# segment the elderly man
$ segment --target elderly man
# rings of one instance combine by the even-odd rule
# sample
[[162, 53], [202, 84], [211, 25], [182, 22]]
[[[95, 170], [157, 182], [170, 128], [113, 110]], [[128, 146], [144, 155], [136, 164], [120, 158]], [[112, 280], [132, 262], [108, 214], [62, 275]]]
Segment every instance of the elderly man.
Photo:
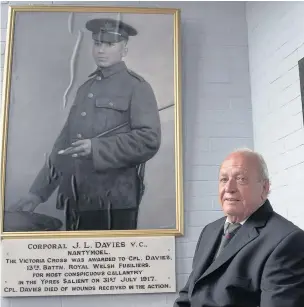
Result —
[[145, 163], [157, 153], [161, 143], [161, 132], [160, 121], [157, 104], [154, 93], [149, 83], [140, 76], [127, 68], [123, 59], [127, 53], [127, 43], [130, 36], [135, 36], [138, 32], [132, 26], [121, 21], [107, 18], [89, 20], [86, 24], [86, 28], [92, 32], [93, 45], [92, 52], [97, 68], [86, 82], [79, 88], [68, 118], [54, 145], [49, 160], [43, 167], [31, 187], [28, 195], [21, 199], [11, 207], [19, 210], [28, 207], [32, 211], [41, 203], [45, 202], [58, 186], [57, 209], [66, 209], [66, 230], [101, 230], [136, 229], [138, 209], [143, 192], [143, 172]]
[[262, 156], [249, 150], [240, 150], [230, 154], [221, 165], [219, 175], [219, 196], [222, 208], [226, 216], [206, 226], [201, 233], [197, 245], [193, 262], [193, 270], [185, 286], [176, 301], [173, 307], [304, 307], [304, 232], [299, 228], [278, 214], [274, 212], [267, 198], [269, 191], [269, 181], [267, 167]]

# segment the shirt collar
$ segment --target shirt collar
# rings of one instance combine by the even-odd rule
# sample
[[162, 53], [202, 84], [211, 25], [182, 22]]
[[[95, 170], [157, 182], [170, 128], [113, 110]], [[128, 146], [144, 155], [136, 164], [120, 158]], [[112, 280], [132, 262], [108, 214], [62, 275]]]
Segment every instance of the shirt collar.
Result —
[[[249, 217], [246, 218], [246, 219], [240, 222], [238, 222], [242, 225], [246, 222]], [[227, 216], [226, 218], [225, 225], [227, 223], [231, 223], [229, 219], [228, 218]]]
[[95, 76], [96, 75], [100, 75], [105, 78], [106, 78], [114, 74], [126, 69], [126, 66], [124, 61], [122, 61], [108, 67], [104, 67], [102, 68], [98, 67], [94, 72], [89, 75], [89, 77]]

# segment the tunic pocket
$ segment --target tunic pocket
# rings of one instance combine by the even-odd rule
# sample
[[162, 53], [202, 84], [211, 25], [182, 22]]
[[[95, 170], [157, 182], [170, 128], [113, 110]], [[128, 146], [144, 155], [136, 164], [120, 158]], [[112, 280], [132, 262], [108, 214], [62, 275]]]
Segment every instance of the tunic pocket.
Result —
[[95, 106], [98, 108], [104, 108], [119, 111], [124, 112], [128, 110], [129, 106], [129, 101], [127, 97], [121, 96], [117, 96], [112, 98], [101, 97], [97, 97], [96, 100]]
[[100, 133], [106, 130], [108, 130], [125, 122], [128, 121], [129, 113], [129, 97], [123, 96], [115, 96], [111, 97], [96, 97], [95, 105], [95, 109], [94, 111], [96, 120], [94, 126], [96, 133]]

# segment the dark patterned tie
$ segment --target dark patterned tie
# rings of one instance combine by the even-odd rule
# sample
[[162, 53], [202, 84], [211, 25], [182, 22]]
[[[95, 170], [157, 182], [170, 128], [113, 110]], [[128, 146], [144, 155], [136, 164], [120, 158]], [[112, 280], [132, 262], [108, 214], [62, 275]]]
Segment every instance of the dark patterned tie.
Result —
[[216, 259], [229, 242], [236, 233], [239, 228], [240, 228], [241, 224], [239, 223], [232, 223], [226, 222], [224, 228], [224, 233], [221, 239], [220, 245], [218, 249], [214, 259]]

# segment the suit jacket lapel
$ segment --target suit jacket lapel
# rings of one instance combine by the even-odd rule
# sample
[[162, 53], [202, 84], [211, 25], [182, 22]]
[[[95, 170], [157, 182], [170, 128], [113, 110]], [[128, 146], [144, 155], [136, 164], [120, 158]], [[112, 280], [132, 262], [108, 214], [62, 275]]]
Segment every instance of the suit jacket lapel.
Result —
[[232, 257], [241, 249], [251, 241], [255, 239], [258, 235], [258, 233], [256, 229], [249, 226], [245, 223], [242, 227], [242, 229], [235, 235], [231, 241], [227, 246], [209, 267], [200, 278], [199, 280], [203, 279], [205, 277], [217, 269], [221, 266]]
[[[193, 273], [193, 279], [191, 280], [195, 281], [199, 279], [202, 274], [207, 268], [209, 264], [212, 260], [211, 257], [213, 257], [215, 250], [217, 247], [223, 232], [223, 226], [226, 218], [224, 217], [214, 223], [210, 228], [205, 230], [204, 237], [209, 238], [209, 240], [202, 246], [200, 246], [200, 248], [197, 252], [197, 256], [198, 258], [196, 267]], [[194, 282], [189, 285], [189, 291], [187, 291], [191, 294], [193, 290], [195, 283], [196, 282]]]
[[231, 241], [214, 262], [204, 271], [202, 269], [203, 274], [198, 278], [196, 282], [200, 281], [213, 272], [219, 268], [237, 253], [245, 246], [257, 237], [258, 237], [259, 233], [256, 229], [260, 227], [264, 227], [268, 220], [270, 215], [273, 211], [271, 206], [268, 200], [267, 200], [262, 207], [258, 209], [255, 213], [253, 213], [241, 228], [236, 234]]

